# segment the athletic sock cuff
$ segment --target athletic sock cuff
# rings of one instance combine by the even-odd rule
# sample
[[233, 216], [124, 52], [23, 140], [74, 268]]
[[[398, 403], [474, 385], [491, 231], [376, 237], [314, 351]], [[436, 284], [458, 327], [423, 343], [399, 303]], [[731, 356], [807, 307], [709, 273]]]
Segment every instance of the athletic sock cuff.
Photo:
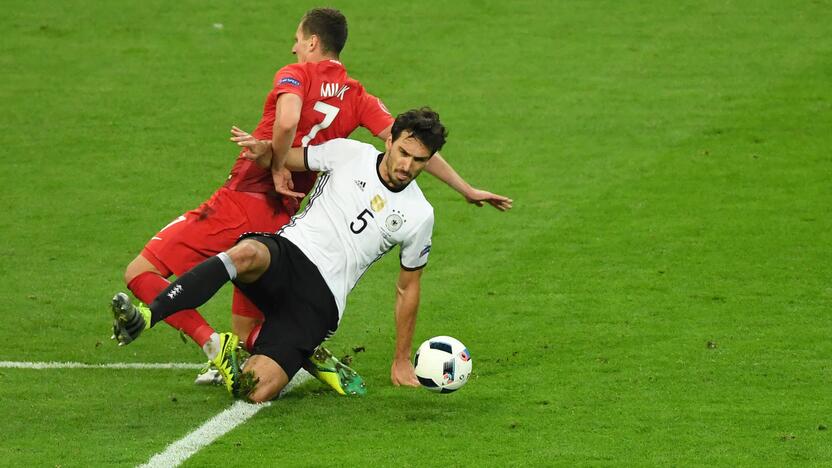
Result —
[[237, 275], [237, 271], [235, 266], [233, 262], [229, 256], [224, 252], [220, 252], [217, 256], [222, 262], [225, 267], [228, 274], [230, 280], [234, 280]]

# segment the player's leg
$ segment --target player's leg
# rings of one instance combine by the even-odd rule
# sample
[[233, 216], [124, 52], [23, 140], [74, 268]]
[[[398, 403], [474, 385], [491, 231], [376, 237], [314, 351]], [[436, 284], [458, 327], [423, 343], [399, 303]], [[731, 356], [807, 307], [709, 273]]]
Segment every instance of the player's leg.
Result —
[[[303, 361], [302, 365], [305, 370], [317, 379], [331, 388], [340, 395], [359, 394], [364, 394], [366, 391], [363, 379], [358, 373], [335, 357], [331, 351], [322, 344], [313, 351], [311, 356]], [[263, 315], [253, 302], [242, 293], [239, 288], [235, 288], [232, 311], [232, 331], [238, 335], [246, 350], [253, 352], [256, 339], [261, 327]], [[197, 379], [201, 383], [211, 383], [218, 382], [218, 375], [207, 368]]]
[[[249, 196], [239, 201], [240, 193], [221, 188], [205, 203], [177, 218], [162, 229], [146, 244], [140, 256], [129, 265], [125, 276], [129, 287], [139, 299], [149, 304], [162, 291], [171, 285], [166, 278], [173, 274], [180, 275], [206, 259], [232, 247], [243, 232], [250, 229], [250, 216], [243, 208], [246, 202], [251, 204]], [[220, 346], [220, 337], [195, 310], [184, 310], [165, 318], [167, 323], [189, 335], [204, 351], [210, 360], [215, 358]], [[263, 202], [255, 199], [253, 205]]]
[[233, 279], [245, 284], [256, 281], [268, 267], [270, 262], [269, 249], [261, 243], [253, 240], [245, 239], [227, 251], [211, 257], [179, 277], [155, 298], [149, 307], [152, 313], [151, 326], [179, 311], [200, 306], [209, 300], [224, 285]]
[[253, 389], [247, 396], [249, 400], [255, 403], [259, 403], [272, 400], [278, 396], [280, 392], [288, 383], [290, 379], [288, 375], [278, 363], [270, 357], [263, 355], [252, 355], [246, 363], [244, 370], [246, 373], [251, 372], [256, 382]]
[[[145, 250], [128, 265], [125, 272], [125, 283], [135, 297], [148, 304], [162, 291], [169, 286], [170, 269], [166, 267], [162, 261], [149, 252]], [[217, 343], [211, 342], [219, 340], [214, 330], [196, 310], [191, 309], [182, 311], [167, 318], [165, 322], [186, 334], [205, 351], [209, 358], [216, 354]], [[165, 270], [163, 274], [159, 269]], [[197, 263], [193, 261], [189, 263]]]
[[232, 306], [232, 331], [240, 337], [241, 342], [246, 342], [251, 333], [258, 325], [262, 324], [264, 318], [263, 314], [256, 305], [241, 292], [236, 286], [233, 291]]
[[[256, 306], [241, 293], [237, 287], [234, 287], [232, 306], [232, 332], [239, 337], [240, 343], [245, 345], [245, 349], [249, 350], [252, 348], [248, 344], [253, 329], [261, 324], [263, 320], [263, 315]], [[222, 377], [216, 368], [209, 362], [199, 373], [195, 379], [194, 383], [198, 385], [218, 385], [222, 383]], [[179, 314], [175, 314], [171, 317], [175, 317]]]
[[[245, 342], [247, 349], [253, 354], [282, 353], [270, 356], [287, 370], [288, 357], [296, 358], [285, 347], [299, 354], [299, 362], [307, 371], [340, 394], [366, 394], [363, 379], [354, 371], [339, 361], [321, 343], [337, 329], [338, 311], [332, 294], [317, 268], [294, 244], [279, 236], [265, 239], [275, 261], [257, 285], [240, 285], [240, 289], [248, 296], [255, 305], [260, 305], [267, 318], [261, 327], [256, 327]], [[292, 265], [288, 271], [285, 265]]]
[[[278, 198], [264, 195], [241, 192], [235, 192], [231, 196], [243, 210], [248, 220], [249, 232], [274, 233], [290, 221], [290, 217]], [[252, 330], [264, 321], [264, 316], [258, 307], [235, 287], [233, 292], [232, 307], [232, 331], [240, 337], [241, 342], [245, 343]]]
[[[250, 240], [246, 240], [226, 251], [210, 258], [185, 273], [156, 296], [147, 308], [123, 305], [121, 299], [122, 293], [114, 297], [114, 311], [117, 323], [114, 327], [121, 323], [123, 329], [132, 333], [123, 340], [117, 332], [113, 334], [123, 345], [135, 339], [142, 330], [153, 326], [157, 323], [182, 310], [192, 309], [204, 304], [226, 283], [236, 278], [243, 282], [253, 282], [265, 271], [269, 264], [269, 250], [261, 243]], [[137, 333], [133, 334], [137, 329], [137, 319], [133, 309], [145, 320], [144, 328], [138, 328]], [[144, 309], [150, 309], [149, 317], [144, 313]]]

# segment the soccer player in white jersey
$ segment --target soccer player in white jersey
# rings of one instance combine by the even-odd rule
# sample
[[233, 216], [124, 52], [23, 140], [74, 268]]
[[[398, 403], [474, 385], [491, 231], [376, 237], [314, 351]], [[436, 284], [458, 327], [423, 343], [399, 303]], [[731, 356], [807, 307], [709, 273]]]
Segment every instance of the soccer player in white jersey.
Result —
[[[148, 307], [125, 302], [114, 308], [116, 338], [125, 345], [138, 337], [141, 332], [179, 310], [194, 308], [205, 303], [230, 280], [266, 314], [244, 372], [254, 379], [243, 379], [235, 346], [229, 345], [237, 340], [226, 340], [215, 362], [231, 395], [259, 402], [275, 398], [317, 346], [335, 332], [345, 310], [346, 296], [371, 264], [399, 244], [401, 267], [396, 286], [396, 342], [390, 377], [394, 385], [419, 386], [410, 357], [420, 293], [421, 269], [426, 265], [431, 246], [433, 210], [414, 180], [444, 143], [448, 133], [436, 113], [425, 107], [398, 115], [382, 155], [371, 145], [348, 139], [335, 139], [318, 146], [290, 149], [285, 161], [273, 161], [279, 167], [323, 172], [312, 191], [306, 209], [275, 234], [246, 234], [234, 247], [197, 265], [168, 286]], [[262, 166], [271, 164], [271, 146], [234, 127], [232, 141], [248, 149]]]

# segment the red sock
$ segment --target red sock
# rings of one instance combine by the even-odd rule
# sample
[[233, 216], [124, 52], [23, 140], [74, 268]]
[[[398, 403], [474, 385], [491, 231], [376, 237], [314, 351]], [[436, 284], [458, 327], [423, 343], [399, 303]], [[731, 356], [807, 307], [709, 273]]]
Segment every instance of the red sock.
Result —
[[[182, 331], [192, 338], [199, 346], [203, 346], [215, 331], [195, 309], [188, 309], [176, 313], [163, 320], [174, 328]], [[139, 300], [149, 305], [156, 297], [160, 293], [170, 284], [168, 280], [152, 272], [144, 272], [135, 277], [127, 286]]]
[[257, 324], [251, 331], [245, 342], [245, 346], [246, 350], [250, 353], [254, 353], [254, 344], [258, 337], [262, 327], [262, 324]]

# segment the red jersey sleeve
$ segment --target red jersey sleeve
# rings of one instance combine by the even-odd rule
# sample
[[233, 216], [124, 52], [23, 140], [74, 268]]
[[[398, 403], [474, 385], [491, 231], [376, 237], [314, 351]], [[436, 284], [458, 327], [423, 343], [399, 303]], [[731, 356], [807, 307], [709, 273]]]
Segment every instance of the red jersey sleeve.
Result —
[[361, 126], [371, 131], [373, 135], [377, 135], [392, 124], [394, 120], [390, 113], [380, 99], [373, 95], [365, 91], [361, 99], [359, 117]]
[[276, 74], [274, 80], [274, 88], [277, 96], [283, 93], [290, 93], [295, 94], [303, 98], [308, 92], [311, 81], [303, 67], [298, 64], [290, 64], [280, 69]]

